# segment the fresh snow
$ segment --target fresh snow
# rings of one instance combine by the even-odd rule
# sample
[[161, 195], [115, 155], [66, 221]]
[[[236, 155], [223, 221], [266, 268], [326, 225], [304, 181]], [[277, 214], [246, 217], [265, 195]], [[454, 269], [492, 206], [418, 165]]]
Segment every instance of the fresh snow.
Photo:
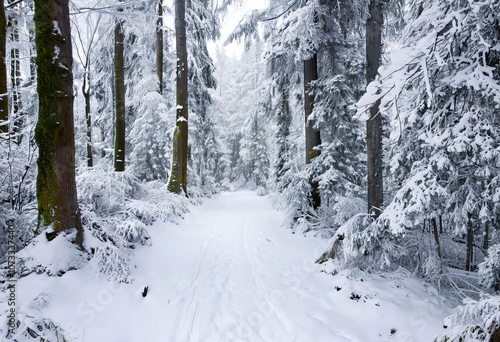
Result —
[[[372, 275], [359, 271], [345, 271], [332, 276], [330, 262], [319, 266], [315, 261], [327, 247], [327, 240], [295, 233], [281, 225], [285, 216], [272, 208], [271, 200], [248, 191], [222, 194], [193, 209], [179, 225], [159, 222], [149, 228], [153, 245], [139, 247], [134, 252], [131, 284], [112, 283], [100, 278], [90, 264], [77, 271], [70, 271], [60, 277], [34, 273], [19, 280], [17, 284], [18, 308], [23, 324], [29, 324], [26, 316], [47, 318], [64, 329], [68, 341], [112, 342], [167, 341], [177, 342], [216, 341], [336, 342], [347, 341], [432, 341], [433, 337], [446, 332], [443, 328], [443, 318], [449, 314], [448, 306], [433, 288], [407, 275], [404, 270], [382, 275]], [[40, 237], [29, 252], [35, 260], [42, 257], [47, 263], [57, 265], [53, 260], [71, 255], [63, 238], [48, 242]], [[2, 306], [0, 323], [5, 327], [5, 293], [0, 294]], [[147, 285], [148, 291], [146, 298], [141, 295]]]

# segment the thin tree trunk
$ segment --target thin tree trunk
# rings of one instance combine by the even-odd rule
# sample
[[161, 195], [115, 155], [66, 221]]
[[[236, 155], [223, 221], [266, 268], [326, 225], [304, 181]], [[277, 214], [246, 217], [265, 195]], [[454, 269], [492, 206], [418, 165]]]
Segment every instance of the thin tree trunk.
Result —
[[156, 42], [156, 70], [159, 82], [159, 91], [161, 95], [163, 92], [163, 51], [164, 47], [163, 40], [163, 0], [158, 0], [158, 17], [157, 21]]
[[36, 79], [36, 64], [35, 57], [36, 59], [35, 36], [35, 31], [32, 29], [30, 29], [29, 32], [30, 53], [30, 72], [29, 79], [30, 84], [34, 84]]
[[[12, 127], [12, 133], [19, 133], [23, 124], [23, 119], [18, 117], [21, 106], [19, 95], [19, 89], [21, 81], [20, 58], [20, 52], [18, 47], [19, 43], [19, 31], [17, 19], [16, 17], [9, 17], [9, 24], [11, 41], [14, 42], [14, 47], [11, 48], [10, 53], [10, 77], [12, 90], [11, 93], [11, 102], [12, 108], [11, 117], [13, 122]], [[19, 145], [22, 140], [22, 136], [20, 133], [15, 140]], [[8, 4], [15, 2], [10, 0]]]
[[[314, 128], [314, 123], [309, 118], [313, 111], [314, 105], [314, 95], [311, 94], [311, 82], [312, 82], [318, 79], [317, 61], [317, 55], [315, 54], [309, 59], [304, 61], [304, 101], [305, 125], [306, 165], [311, 163], [313, 159], [319, 155], [319, 151], [315, 148], [320, 147], [321, 141], [320, 131]], [[321, 204], [321, 201], [318, 182], [311, 179], [310, 181], [312, 190], [310, 200], [313, 208], [319, 208]]]
[[77, 199], [75, 176], [75, 150], [73, 100], [73, 63], [68, 0], [36, 0], [34, 21], [36, 29], [37, 71], [37, 89], [39, 100], [39, 116], [35, 131], [35, 138], [39, 149], [37, 187], [37, 195], [39, 215], [39, 223], [53, 227], [54, 232], [46, 235], [50, 240], [61, 231], [76, 229], [77, 233], [75, 243], [81, 246], [83, 241], [83, 231]]
[[466, 271], [472, 271], [473, 259], [473, 251], [474, 239], [473, 230], [472, 219], [472, 215], [470, 212], [468, 215], [467, 229], [466, 242], [466, 265], [465, 267]]
[[176, 128], [174, 134], [174, 144], [173, 153], [172, 170], [168, 185], [168, 189], [173, 192], [180, 193], [182, 189], [187, 195], [187, 172], [188, 150], [188, 74], [187, 53], [186, 30], [186, 23], [185, 16], [186, 4], [185, 0], [175, 0], [175, 19], [176, 39], [177, 61], [176, 96], [176, 102], [177, 106], [176, 113]]
[[[103, 126], [101, 126], [100, 129], [100, 139], [102, 144], [104, 144], [106, 141], [106, 132]], [[101, 154], [100, 152], [101, 159], [102, 159], [106, 158], [106, 150], [105, 148], [101, 148]]]
[[92, 136], [92, 125], [91, 106], [89, 74], [89, 65], [90, 61], [87, 57], [85, 68], [85, 74], [83, 79], [82, 92], [85, 102], [86, 127], [87, 143], [87, 167], [93, 167], [93, 159]]
[[114, 171], [121, 172], [125, 170], [125, 96], [124, 73], [124, 49], [123, 42], [124, 44], [123, 22], [120, 20], [116, 23], [114, 32], [115, 36], [114, 41], [114, 51], [115, 87], [115, 132], [114, 155]]
[[439, 236], [439, 233], [436, 219], [432, 217], [431, 222], [433, 226], [433, 233], [436, 245], [437, 252], [438, 256], [440, 259], [442, 258], [441, 251]]
[[[36, 58], [35, 36], [35, 31], [34, 27], [30, 26], [28, 34], [29, 38], [29, 43], [30, 65], [29, 84], [34, 84], [36, 80], [36, 62], [35, 58]], [[30, 8], [33, 12], [34, 10], [34, 3], [29, 2], [29, 6]]]
[[483, 244], [483, 248], [486, 252], [488, 250], [489, 246], [489, 221], [486, 221], [484, 224]]
[[[379, 217], [383, 204], [383, 186], [382, 143], [382, 119], [379, 111], [380, 99], [370, 109], [370, 116], [366, 123], [367, 133], [366, 137], [367, 149], [368, 199], [368, 212], [375, 218]], [[371, 0], [369, 7], [369, 17], [366, 23], [366, 57], [367, 65], [366, 74], [367, 84], [375, 79], [380, 65], [381, 53], [381, 30], [383, 23], [383, 14], [380, 0]]]
[[4, 2], [0, 0], [0, 122], [0, 131], [6, 134], [9, 130], [8, 122], [9, 114], [9, 108], [7, 92], [7, 71], [5, 62], [6, 54], [6, 22]]
[[290, 135], [291, 115], [289, 100], [289, 91], [288, 86], [284, 86], [281, 91], [282, 95], [280, 106], [280, 110], [278, 113], [278, 129], [276, 134], [279, 146], [278, 147], [278, 152], [276, 166], [276, 182], [279, 186], [278, 190], [281, 192], [285, 189], [287, 185], [282, 183], [285, 174], [287, 170], [286, 168], [286, 164], [289, 158], [290, 151], [289, 150], [289, 144], [288, 140]]

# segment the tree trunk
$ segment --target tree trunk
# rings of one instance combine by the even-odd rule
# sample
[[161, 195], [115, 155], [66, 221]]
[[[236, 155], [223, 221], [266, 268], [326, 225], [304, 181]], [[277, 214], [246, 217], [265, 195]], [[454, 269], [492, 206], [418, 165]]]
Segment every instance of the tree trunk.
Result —
[[433, 226], [433, 233], [436, 245], [437, 252], [438, 256], [440, 259], [442, 258], [440, 245], [439, 234], [437, 223], [436, 219], [432, 217], [431, 222]]
[[173, 153], [172, 170], [168, 185], [168, 189], [173, 192], [180, 193], [182, 189], [187, 195], [187, 172], [188, 150], [188, 74], [187, 53], [186, 30], [185, 12], [186, 6], [185, 0], [175, 0], [175, 19], [176, 39], [177, 61], [176, 94], [176, 102], [177, 106], [176, 113], [176, 127], [174, 135], [174, 144]]
[[[321, 143], [320, 131], [314, 128], [314, 123], [309, 118], [313, 111], [314, 105], [314, 95], [311, 94], [311, 82], [312, 82], [318, 79], [317, 63], [317, 55], [315, 54], [309, 59], [304, 61], [304, 101], [305, 123], [305, 135], [306, 157], [306, 165], [311, 163], [314, 158], [319, 155], [319, 151], [315, 148], [319, 147]], [[310, 200], [313, 208], [319, 208], [321, 201], [319, 190], [319, 186], [317, 182], [311, 179], [310, 181], [312, 190], [311, 191], [311, 196]]]
[[472, 271], [473, 259], [473, 251], [474, 239], [473, 230], [472, 219], [472, 215], [470, 212], [468, 215], [467, 229], [466, 242], [466, 265], [465, 267], [466, 271]]
[[36, 49], [37, 53], [36, 61], [37, 65], [37, 89], [39, 100], [39, 116], [35, 131], [35, 138], [39, 149], [37, 187], [37, 195], [40, 225], [42, 219], [45, 226], [52, 226], [54, 230], [52, 237], [62, 231], [76, 229], [77, 233], [75, 243], [81, 246], [83, 241], [83, 231], [77, 199], [75, 176], [75, 145], [74, 136], [73, 89], [73, 63], [68, 0], [35, 0]]
[[278, 112], [277, 121], [278, 129], [276, 135], [278, 146], [278, 152], [276, 164], [276, 182], [278, 185], [278, 189], [281, 193], [288, 186], [282, 182], [288, 168], [286, 164], [289, 160], [290, 152], [289, 142], [291, 119], [292, 116], [290, 108], [289, 97], [289, 91], [288, 86], [282, 86], [281, 93], [280, 109]]
[[489, 221], [486, 221], [484, 224], [483, 244], [483, 248], [486, 252], [488, 250], [489, 246]]
[[86, 129], [87, 141], [87, 163], [88, 167], [93, 167], [93, 159], [92, 136], [92, 126], [91, 105], [90, 90], [89, 71], [90, 73], [89, 66], [90, 61], [87, 57], [85, 68], [85, 74], [83, 78], [82, 92], [85, 102]]
[[2, 0], [0, 3], [0, 132], [6, 133], [10, 130], [7, 122], [9, 117], [8, 112], [9, 112], [9, 108], [7, 92], [7, 71], [5, 62], [6, 54], [6, 22], [4, 2]]
[[157, 21], [156, 42], [156, 70], [159, 82], [159, 93], [162, 94], [163, 92], [163, 51], [164, 47], [163, 40], [163, 0], [158, 0], [158, 17]]
[[[379, 217], [383, 204], [383, 186], [382, 143], [382, 119], [379, 111], [380, 99], [370, 109], [370, 116], [366, 123], [367, 133], [366, 137], [367, 149], [368, 212], [375, 218]], [[369, 7], [369, 17], [366, 22], [366, 57], [367, 65], [366, 74], [367, 84], [374, 80], [380, 65], [381, 53], [381, 30], [383, 23], [383, 14], [380, 0], [371, 0]]]
[[[20, 52], [18, 47], [20, 42], [19, 39], [19, 31], [17, 18], [12, 15], [9, 19], [10, 36], [11, 40], [14, 44], [10, 51], [10, 66], [11, 94], [11, 100], [12, 110], [11, 115], [12, 121], [12, 132], [16, 134], [20, 132], [23, 124], [23, 119], [18, 116], [19, 111], [21, 107], [21, 104], [19, 96], [19, 89], [21, 81], [20, 58]], [[22, 135], [18, 134], [15, 140], [19, 145], [22, 139]], [[7, 2], [10, 4], [15, 1], [11, 0]], [[20, 5], [13, 5], [17, 7]]]
[[29, 79], [30, 84], [34, 84], [36, 80], [36, 58], [35, 37], [35, 30], [30, 28], [29, 33], [30, 53], [30, 72]]
[[115, 34], [114, 43], [114, 57], [115, 79], [115, 132], [114, 155], [114, 171], [121, 172], [125, 170], [125, 96], [124, 73], [124, 49], [123, 44], [124, 42], [123, 23], [120, 19], [115, 25], [114, 36]]

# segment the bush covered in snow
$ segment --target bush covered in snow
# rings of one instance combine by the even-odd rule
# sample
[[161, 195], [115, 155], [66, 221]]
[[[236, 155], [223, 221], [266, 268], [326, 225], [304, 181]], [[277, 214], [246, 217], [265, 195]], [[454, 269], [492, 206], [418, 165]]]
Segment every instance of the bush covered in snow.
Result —
[[478, 265], [478, 273], [481, 285], [489, 288], [493, 288], [498, 291], [500, 288], [500, 244], [492, 245], [488, 250], [488, 254], [484, 261]]
[[500, 296], [487, 296], [477, 301], [470, 299], [463, 305], [456, 308], [452, 314], [446, 318], [444, 323], [447, 328], [450, 329], [450, 333], [436, 338], [435, 342], [457, 342], [466, 341], [470, 342], [483, 341], [497, 341], [500, 336]]
[[77, 179], [79, 197], [83, 223], [86, 228], [85, 247], [92, 255], [91, 264], [101, 273], [110, 279], [125, 282], [132, 281], [129, 277], [131, 264], [130, 259], [131, 254], [136, 245], [147, 245], [151, 243], [147, 227], [157, 220], [166, 221], [175, 221], [184, 215], [188, 210], [190, 200], [185, 197], [169, 193], [164, 182], [152, 181], [145, 183], [141, 182], [132, 174], [128, 172], [119, 173], [98, 168], [84, 171]]

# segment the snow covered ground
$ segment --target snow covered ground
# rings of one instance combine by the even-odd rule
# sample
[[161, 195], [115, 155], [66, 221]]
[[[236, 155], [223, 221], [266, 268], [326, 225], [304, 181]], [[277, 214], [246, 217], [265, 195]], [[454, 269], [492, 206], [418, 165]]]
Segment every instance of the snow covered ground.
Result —
[[[339, 341], [431, 341], [434, 336], [444, 333], [442, 319], [451, 311], [433, 288], [407, 276], [401, 271], [383, 276], [353, 271], [333, 275], [328, 272], [329, 264], [319, 265], [314, 262], [326, 248], [326, 241], [315, 237], [293, 234], [282, 226], [283, 215], [273, 209], [270, 200], [249, 191], [222, 194], [193, 209], [180, 224], [157, 223], [150, 228], [153, 246], [142, 246], [134, 252], [133, 284], [110, 283], [99, 277], [91, 267], [69, 272], [60, 277], [32, 274], [17, 282], [18, 307], [24, 315], [43, 316], [63, 328], [69, 341], [114, 342], [170, 341], [174, 342], [219, 341], [334, 342]], [[52, 243], [40, 243], [47, 254], [60, 252]], [[1, 293], [0, 302], [5, 303], [6, 293]], [[147, 285], [147, 296], [142, 294]]]

